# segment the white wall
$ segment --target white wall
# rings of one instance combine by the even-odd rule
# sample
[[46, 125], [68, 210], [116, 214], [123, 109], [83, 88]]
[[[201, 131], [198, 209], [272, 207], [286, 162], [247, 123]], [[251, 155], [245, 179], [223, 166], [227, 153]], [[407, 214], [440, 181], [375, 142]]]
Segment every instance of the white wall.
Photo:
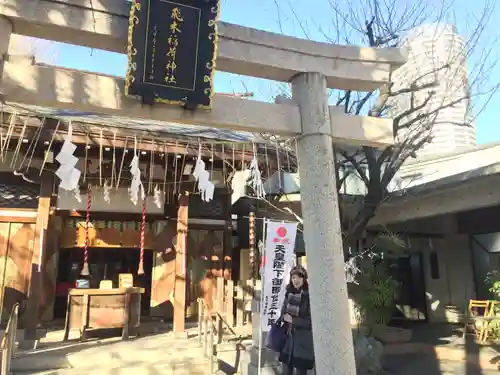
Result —
[[[475, 293], [474, 286], [472, 262], [468, 236], [455, 234], [450, 234], [442, 239], [434, 239], [430, 241], [428, 239], [416, 240], [412, 240], [411, 249], [417, 251], [421, 251], [423, 255], [423, 263], [428, 317], [430, 322], [456, 322], [458, 318], [455, 314], [455, 310], [462, 314], [465, 312], [469, 299], [474, 297]], [[438, 258], [439, 278], [434, 280], [431, 275], [430, 255], [434, 250], [437, 254]]]
[[490, 145], [491, 146], [482, 147], [466, 152], [449, 154], [448, 156], [444, 155], [438, 158], [421, 159], [411, 160], [402, 167], [391, 184], [391, 189], [396, 190], [403, 189], [439, 180], [448, 177], [482, 168], [500, 162], [500, 144]]

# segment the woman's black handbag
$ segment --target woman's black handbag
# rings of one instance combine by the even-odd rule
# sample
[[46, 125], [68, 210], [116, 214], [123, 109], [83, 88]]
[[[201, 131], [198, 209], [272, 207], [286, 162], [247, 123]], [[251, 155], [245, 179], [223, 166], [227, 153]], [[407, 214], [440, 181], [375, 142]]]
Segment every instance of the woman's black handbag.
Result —
[[270, 331], [268, 333], [266, 341], [266, 347], [269, 349], [279, 353], [284, 349], [286, 342], [286, 337], [287, 335], [285, 326], [281, 321], [276, 323], [272, 324]]

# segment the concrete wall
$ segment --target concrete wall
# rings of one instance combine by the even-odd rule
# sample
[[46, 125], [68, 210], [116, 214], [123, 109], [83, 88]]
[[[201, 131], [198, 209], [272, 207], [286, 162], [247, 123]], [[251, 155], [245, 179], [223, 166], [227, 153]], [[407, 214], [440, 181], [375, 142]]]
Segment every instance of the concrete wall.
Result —
[[[432, 323], [439, 323], [446, 322], [455, 323], [459, 322], [460, 314], [464, 314], [469, 298], [475, 298], [474, 275], [468, 236], [464, 235], [450, 235], [443, 238], [431, 239], [427, 238], [412, 238], [407, 241], [410, 251], [422, 252], [422, 263], [424, 278], [428, 321]], [[439, 278], [433, 279], [431, 272], [430, 260], [432, 251], [437, 253], [439, 273]], [[357, 324], [357, 318], [354, 303], [350, 298], [351, 325]]]
[[[475, 297], [473, 271], [469, 239], [467, 235], [450, 234], [442, 238], [433, 239], [423, 238], [410, 240], [410, 251], [420, 251], [423, 255], [423, 264], [428, 318], [430, 322], [456, 322], [458, 318], [457, 314], [463, 314], [470, 298]], [[433, 278], [431, 272], [431, 252], [436, 252], [438, 261], [439, 277]]]

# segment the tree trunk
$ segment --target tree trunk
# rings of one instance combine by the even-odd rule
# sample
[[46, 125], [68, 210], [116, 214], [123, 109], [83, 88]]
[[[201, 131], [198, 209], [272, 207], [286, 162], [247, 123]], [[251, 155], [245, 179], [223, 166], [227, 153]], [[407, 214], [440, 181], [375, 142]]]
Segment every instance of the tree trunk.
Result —
[[360, 210], [356, 214], [356, 215], [350, 224], [344, 241], [347, 247], [352, 246], [359, 240], [361, 239], [368, 223], [376, 214], [377, 205], [365, 202]]

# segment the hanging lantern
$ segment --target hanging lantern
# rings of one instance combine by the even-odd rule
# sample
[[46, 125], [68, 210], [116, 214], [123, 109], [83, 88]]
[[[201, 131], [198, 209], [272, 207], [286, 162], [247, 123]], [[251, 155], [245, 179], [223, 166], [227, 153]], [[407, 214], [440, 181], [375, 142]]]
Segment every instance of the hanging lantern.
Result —
[[144, 258], [145, 238], [145, 234], [146, 212], [146, 200], [145, 196], [143, 200], [142, 213], [141, 228], [140, 249], [140, 257], [138, 269], [138, 275], [144, 275]]
[[83, 276], [88, 276], [90, 275], [88, 263], [88, 257], [89, 237], [89, 233], [90, 217], [92, 197], [91, 196], [91, 186], [92, 185], [88, 184], [87, 193], [87, 210], [85, 224], [85, 234], [84, 257], [84, 261], [82, 270], [80, 274]]

